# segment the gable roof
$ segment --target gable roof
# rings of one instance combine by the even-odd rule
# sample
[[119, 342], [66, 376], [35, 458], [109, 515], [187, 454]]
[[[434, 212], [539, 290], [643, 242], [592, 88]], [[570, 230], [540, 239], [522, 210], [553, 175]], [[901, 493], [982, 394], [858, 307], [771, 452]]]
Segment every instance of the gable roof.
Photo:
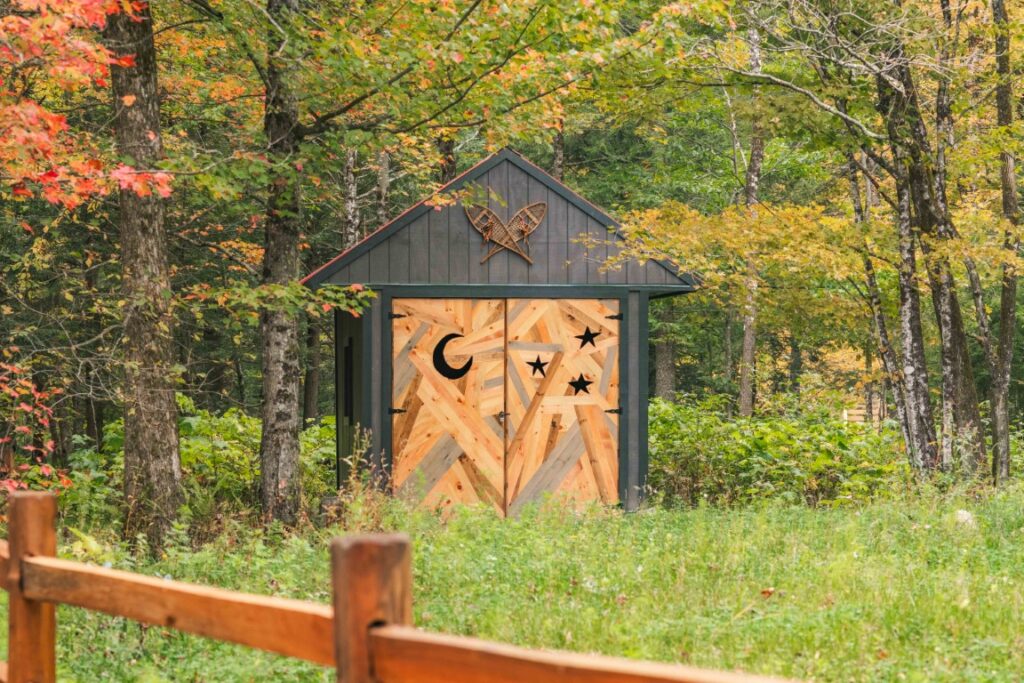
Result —
[[[404, 233], [419, 226], [425, 236], [427, 222], [435, 224], [431, 233], [436, 239], [442, 231], [453, 231], [452, 242], [456, 240], [454, 232], [468, 228], [468, 222], [462, 216], [461, 203], [438, 210], [427, 204], [428, 198], [419, 202], [304, 278], [302, 282], [311, 288], [326, 283], [346, 284], [357, 282], [377, 285], [390, 284], [407, 284], [415, 282], [447, 284], [475, 283], [481, 276], [464, 275], [461, 271], [450, 278], [437, 271], [427, 276], [421, 267], [419, 274], [382, 266], [371, 268], [370, 261], [385, 262], [389, 259], [380, 252], [394, 239], [397, 253], [404, 253], [406, 267], [413, 249]], [[437, 194], [454, 191], [501, 173], [503, 163], [517, 170], [505, 172], [526, 176], [537, 191], [543, 190], [551, 200], [565, 202], [568, 222], [574, 215], [577, 224], [584, 223], [575, 235], [567, 237], [566, 245], [576, 236], [587, 233], [586, 223], [594, 223], [617, 243], [623, 240], [619, 223], [603, 211], [510, 148], [505, 148], [478, 163], [438, 190]], [[570, 273], [569, 266], [574, 257], [595, 261], [584, 245], [577, 248], [551, 243], [565, 252], [554, 255], [554, 264], [559, 256], [564, 258], [566, 274], [558, 273], [559, 265], [549, 267], [555, 276], [551, 284], [606, 284], [650, 287], [665, 293], [689, 291], [695, 289], [695, 279], [689, 275], [680, 273], [667, 263], [650, 261], [645, 264], [631, 262], [618, 277], [594, 275], [600, 270], [592, 265], [581, 270], [579, 263]], [[436, 227], [440, 219], [430, 217], [443, 212], [454, 216], [450, 225], [446, 219], [444, 227]], [[525, 284], [506, 272], [497, 282], [501, 284]], [[541, 227], [558, 222], [550, 210]], [[546, 283], [542, 273], [540, 278], [528, 277], [530, 284]], [[440, 251], [444, 252], [449, 246], [446, 238]], [[448, 254], [438, 253], [439, 257], [447, 259]], [[563, 228], [562, 232], [571, 232], [573, 228]], [[432, 271], [442, 270], [427, 264]], [[492, 205], [497, 212], [504, 210]]]

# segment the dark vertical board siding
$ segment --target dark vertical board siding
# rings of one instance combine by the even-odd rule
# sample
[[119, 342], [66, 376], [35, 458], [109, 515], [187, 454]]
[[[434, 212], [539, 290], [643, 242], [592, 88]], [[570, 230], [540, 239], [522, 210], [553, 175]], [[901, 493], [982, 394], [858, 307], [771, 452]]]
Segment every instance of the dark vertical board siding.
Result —
[[637, 507], [645, 495], [648, 470], [649, 444], [648, 418], [650, 390], [649, 385], [650, 378], [649, 367], [649, 297], [647, 293], [638, 293], [639, 303], [639, 328], [638, 337], [641, 351], [635, 354], [640, 357], [640, 365], [639, 372], [641, 383], [639, 389], [640, 402], [639, 407], [639, 418], [635, 428], [638, 432], [637, 473]]
[[[527, 206], [529, 193], [529, 176], [520, 169], [509, 164], [505, 166], [508, 168], [508, 202], [506, 222], [510, 221], [519, 211]], [[518, 255], [510, 251], [506, 251], [509, 259], [509, 283], [525, 284], [529, 282], [529, 271], [531, 267], [530, 263]]]
[[368, 326], [368, 340], [369, 347], [364, 354], [369, 360], [366, 411], [368, 415], [364, 424], [371, 432], [371, 462], [375, 475], [380, 476], [383, 472], [383, 455], [384, 445], [382, 441], [384, 409], [383, 378], [383, 338], [384, 328], [387, 318], [382, 301], [377, 298], [370, 309], [364, 324]]
[[369, 419], [369, 415], [366, 411], [366, 401], [365, 397], [367, 382], [366, 371], [367, 365], [364, 354], [368, 351], [365, 347], [363, 330], [366, 323], [364, 317], [345, 316], [348, 318], [347, 327], [352, 339], [353, 348], [353, 419], [355, 424], [361, 426], [366, 424]]
[[548, 278], [550, 253], [549, 240], [550, 212], [552, 208], [548, 202], [547, 188], [540, 181], [528, 176], [528, 191], [527, 204], [532, 204], [536, 202], [545, 202], [547, 206], [547, 211], [541, 223], [529, 238], [530, 254], [534, 264], [528, 269], [527, 283], [546, 283]]
[[428, 216], [425, 214], [416, 219], [406, 229], [410, 239], [410, 262], [409, 281], [413, 283], [425, 283], [429, 281], [428, 220]]
[[390, 276], [389, 261], [389, 249], [390, 241], [386, 241], [375, 247], [370, 253], [370, 281], [379, 283], [393, 281]]
[[481, 262], [486, 252], [486, 246], [480, 233], [470, 224], [463, 207], [460, 205], [456, 210], [461, 212], [467, 226], [468, 242], [468, 274], [469, 282], [476, 284], [487, 284], [489, 275], [489, 265]]
[[[337, 470], [339, 487], [346, 480], [350, 473], [348, 466], [354, 443], [359, 428], [366, 425], [365, 400], [366, 383], [364, 373], [372, 361], [364, 356], [363, 329], [364, 317], [357, 318], [341, 311], [335, 313], [336, 326], [335, 339], [335, 383], [337, 452], [338, 456]], [[351, 376], [345, 375], [344, 352], [346, 345], [351, 345], [353, 362]], [[347, 407], [343, 399], [346, 386], [351, 386], [351, 422], [345, 416]]]
[[390, 264], [390, 282], [407, 282], [409, 278], [410, 248], [410, 234], [408, 230], [401, 230], [394, 235], [388, 242], [390, 246], [389, 260]]
[[470, 264], [472, 236], [469, 231], [476, 232], [470, 225], [463, 207], [459, 204], [447, 207], [444, 211], [448, 215], [449, 233], [449, 268], [450, 282], [457, 284], [472, 282], [470, 278]]
[[429, 282], [434, 283], [445, 283], [449, 281], [448, 211], [444, 210], [439, 211], [431, 210], [428, 215], [429, 273]]
[[[485, 263], [480, 264], [488, 249], [481, 236], [471, 225], [461, 204], [435, 211], [420, 207], [410, 214], [409, 222], [332, 274], [328, 281], [339, 284], [359, 283], [382, 284], [566, 284], [677, 285], [679, 281], [674, 274], [655, 262], [639, 263], [632, 259], [617, 271], [604, 268], [609, 254], [616, 254], [622, 242], [597, 218], [580, 209], [541, 179], [508, 160], [491, 168], [472, 181], [491, 210], [504, 222], [525, 206], [540, 201], [547, 202], [547, 211], [541, 224], [528, 240], [533, 266], [514, 253], [503, 249]], [[578, 242], [581, 236], [597, 242], [592, 249]]]
[[593, 242], [589, 249], [587, 264], [587, 284], [605, 284], [607, 280], [607, 275], [605, 271], [605, 263], [608, 252], [606, 242], [609, 237], [607, 228], [591, 217], [587, 217], [587, 231], [588, 241]]
[[[626, 264], [619, 262], [614, 269], [610, 269], [606, 272], [608, 284], [622, 284], [626, 282]], [[607, 231], [608, 248], [608, 254], [609, 258], [618, 257], [621, 253], [624, 242], [615, 235], [613, 231]]]
[[346, 340], [342, 316], [351, 317], [335, 309], [334, 314], [334, 364], [335, 386], [334, 390], [336, 437], [336, 456], [335, 460], [336, 488], [340, 489], [343, 482], [346, 478], [347, 471], [343, 471], [343, 465], [348, 454], [348, 437], [346, 421], [343, 417], [345, 410], [342, 387], [346, 381], [352, 382], [354, 378], [344, 376], [343, 371], [343, 351]]
[[[503, 221], [508, 221], [508, 177], [510, 164], [501, 164], [487, 173], [488, 207]], [[509, 251], [501, 250], [488, 260], [489, 270], [488, 281], [492, 283], [507, 283], [509, 279]]]
[[626, 364], [628, 394], [624, 398], [625, 408], [624, 417], [628, 429], [627, 450], [626, 494], [624, 503], [627, 510], [635, 510], [639, 503], [639, 464], [641, 449], [647, 445], [640, 443], [640, 433], [637, 428], [640, 422], [641, 403], [646, 400], [639, 390], [647, 380], [641, 381], [641, 356], [647, 353], [647, 347], [641, 345], [641, 317], [643, 313], [641, 303], [641, 294], [637, 292], [630, 292], [627, 299], [627, 309], [624, 316], [627, 330], [629, 354]]
[[569, 282], [575, 284], [585, 284], [587, 280], [588, 268], [587, 262], [588, 258], [588, 250], [586, 245], [579, 240], [587, 236], [587, 217], [582, 211], [571, 205], [568, 208], [568, 246], [569, 272]]
[[369, 281], [370, 272], [369, 263], [369, 254], [365, 254], [351, 264], [351, 281], [357, 283], [365, 283]]
[[568, 283], [568, 215], [569, 203], [553, 191], [548, 190], [547, 194], [548, 200], [548, 229], [547, 238], [549, 255], [548, 260], [548, 283]]
[[643, 264], [634, 258], [629, 260], [625, 267], [626, 281], [631, 284], [647, 284], [647, 279], [646, 269]]
[[668, 280], [668, 271], [659, 264], [653, 261], [649, 261], [646, 265], [647, 275], [647, 282], [650, 284], [665, 284]]

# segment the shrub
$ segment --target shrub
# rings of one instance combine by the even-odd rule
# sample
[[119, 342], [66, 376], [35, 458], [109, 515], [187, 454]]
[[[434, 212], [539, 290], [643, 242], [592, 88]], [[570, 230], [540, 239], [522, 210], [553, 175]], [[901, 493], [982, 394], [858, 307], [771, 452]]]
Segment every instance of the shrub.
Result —
[[[214, 537], [230, 519], [253, 523], [260, 510], [259, 491], [260, 478], [259, 451], [261, 433], [260, 420], [234, 408], [219, 414], [197, 408], [191, 400], [179, 395], [178, 400], [181, 416], [179, 420], [180, 451], [185, 499], [181, 517], [193, 541], [201, 542]], [[108, 424], [105, 429], [103, 449], [98, 452], [92, 447], [78, 448], [69, 457], [71, 489], [63, 497], [62, 511], [69, 525], [85, 528], [111, 527], [119, 523], [122, 497], [124, 428], [121, 419]], [[335, 490], [334, 447], [334, 417], [328, 416], [319, 423], [304, 430], [300, 437], [301, 454], [300, 471], [306, 511], [315, 512], [322, 497]]]
[[657, 498], [668, 505], [737, 504], [769, 499], [832, 506], [869, 500], [903, 488], [910, 478], [897, 429], [886, 423], [879, 431], [869, 426], [845, 422], [818, 411], [761, 418], [727, 419], [721, 397], [698, 402], [689, 399], [677, 404], [656, 400], [651, 404], [649, 485]]
[[[63, 470], [56, 469], [51, 462], [55, 447], [50, 431], [53, 410], [49, 404], [60, 390], [48, 391], [39, 388], [33, 380], [30, 369], [6, 362], [0, 361], [0, 428], [0, 511], [4, 510], [7, 494], [19, 490], [47, 490], [61, 495], [72, 483]], [[0, 350], [0, 358], [8, 358], [16, 349], [8, 348]]]

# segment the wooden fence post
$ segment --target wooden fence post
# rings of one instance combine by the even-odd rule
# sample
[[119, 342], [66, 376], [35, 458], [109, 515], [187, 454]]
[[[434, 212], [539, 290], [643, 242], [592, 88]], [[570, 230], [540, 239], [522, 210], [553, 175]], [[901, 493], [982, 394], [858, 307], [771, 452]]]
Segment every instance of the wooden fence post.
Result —
[[22, 570], [21, 563], [24, 558], [36, 556], [54, 556], [56, 552], [56, 536], [55, 525], [57, 506], [55, 495], [49, 493], [23, 491], [12, 493], [9, 503], [8, 537], [10, 556], [7, 580], [9, 595], [8, 679], [10, 683], [53, 683], [56, 679], [56, 624], [54, 604], [25, 599], [22, 592], [21, 577]]
[[405, 534], [380, 534], [376, 535], [361, 535], [334, 539], [331, 550], [337, 681], [341, 683], [370, 683], [374, 681], [369, 643], [369, 632], [372, 627], [385, 624], [412, 625], [412, 578], [410, 540]]

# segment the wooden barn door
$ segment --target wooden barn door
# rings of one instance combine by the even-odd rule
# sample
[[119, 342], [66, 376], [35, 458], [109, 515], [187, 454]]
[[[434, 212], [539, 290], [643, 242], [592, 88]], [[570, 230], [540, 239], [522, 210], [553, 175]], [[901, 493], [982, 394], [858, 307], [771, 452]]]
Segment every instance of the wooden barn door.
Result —
[[504, 514], [504, 386], [505, 301], [501, 299], [394, 299], [392, 310], [393, 373], [392, 392], [392, 490], [434, 508], [458, 503], [484, 503]]
[[609, 504], [618, 502], [619, 304], [617, 300], [510, 300], [507, 318], [507, 400], [506, 509], [509, 514], [549, 493], [579, 502], [596, 500]]
[[610, 504], [618, 501], [619, 302], [615, 300], [394, 299], [392, 310], [393, 373], [392, 396], [392, 487], [395, 492], [434, 508], [459, 503], [485, 503], [503, 514], [512, 513], [549, 493], [579, 502], [595, 500]]

